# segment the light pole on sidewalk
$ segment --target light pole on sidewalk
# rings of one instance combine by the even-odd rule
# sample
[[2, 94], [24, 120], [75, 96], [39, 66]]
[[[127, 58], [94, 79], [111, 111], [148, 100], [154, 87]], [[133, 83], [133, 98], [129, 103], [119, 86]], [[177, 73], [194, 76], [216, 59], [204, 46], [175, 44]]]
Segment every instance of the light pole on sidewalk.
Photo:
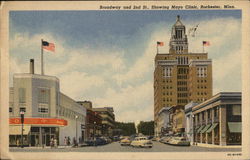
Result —
[[23, 131], [24, 117], [24, 111], [21, 111], [20, 113], [21, 119], [22, 128], [21, 126], [22, 129], [21, 132], [21, 148], [23, 148]]
[[76, 140], [75, 138], [76, 142], [77, 144], [77, 120], [78, 116], [76, 115], [75, 114], [76, 124]]

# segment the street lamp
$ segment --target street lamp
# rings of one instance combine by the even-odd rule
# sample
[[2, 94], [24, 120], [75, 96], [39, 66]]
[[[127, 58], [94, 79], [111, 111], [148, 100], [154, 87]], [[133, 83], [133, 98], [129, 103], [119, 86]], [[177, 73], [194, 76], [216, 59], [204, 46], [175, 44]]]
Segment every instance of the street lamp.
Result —
[[93, 130], [94, 134], [93, 137], [94, 135], [93, 139], [94, 137], [94, 146], [96, 146], [95, 137], [95, 129], [96, 121], [94, 121], [94, 132]]
[[22, 111], [20, 112], [21, 120], [22, 127], [21, 134], [21, 148], [23, 148], [23, 131], [24, 117], [24, 111]]
[[75, 138], [76, 143], [75, 146], [77, 143], [77, 120], [78, 116], [76, 115], [75, 115], [76, 123], [76, 140]]

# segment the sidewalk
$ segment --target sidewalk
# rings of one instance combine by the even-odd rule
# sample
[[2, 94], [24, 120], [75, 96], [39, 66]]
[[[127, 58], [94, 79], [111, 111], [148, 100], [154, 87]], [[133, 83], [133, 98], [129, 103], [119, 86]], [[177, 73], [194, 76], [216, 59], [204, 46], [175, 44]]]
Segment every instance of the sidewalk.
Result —
[[[36, 149], [50, 149], [51, 147], [50, 146], [40, 147], [41, 146], [36, 147], [32, 146], [33, 147], [25, 147], [23, 148]], [[57, 146], [57, 148], [53, 147], [52, 149], [61, 149], [72, 148], [72, 146]], [[8, 147], [11, 148], [22, 148], [20, 147]]]
[[235, 145], [223, 146], [211, 144], [197, 143], [197, 145], [192, 145], [195, 146], [203, 147], [214, 148], [242, 148], [242, 146], [240, 145]]

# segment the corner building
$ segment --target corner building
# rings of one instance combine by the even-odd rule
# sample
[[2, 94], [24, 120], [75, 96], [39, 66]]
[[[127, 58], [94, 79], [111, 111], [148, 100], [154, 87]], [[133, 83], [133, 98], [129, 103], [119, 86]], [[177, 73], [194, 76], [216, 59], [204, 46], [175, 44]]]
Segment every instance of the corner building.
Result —
[[[160, 110], [164, 107], [173, 107], [178, 106], [178, 108], [182, 108], [184, 114], [184, 106], [188, 103], [192, 101], [198, 103], [202, 102], [212, 97], [212, 63], [211, 59], [208, 59], [208, 53], [190, 53], [188, 50], [188, 40], [185, 27], [181, 21], [178, 15], [176, 22], [172, 27], [171, 36], [169, 44], [169, 53], [157, 53], [155, 57], [154, 84], [154, 113], [155, 127], [157, 127], [158, 114]], [[183, 130], [185, 126], [176, 128], [174, 132], [178, 132], [178, 130]], [[185, 124], [179, 121], [184, 121], [184, 115], [183, 118], [179, 119], [177, 123]]]

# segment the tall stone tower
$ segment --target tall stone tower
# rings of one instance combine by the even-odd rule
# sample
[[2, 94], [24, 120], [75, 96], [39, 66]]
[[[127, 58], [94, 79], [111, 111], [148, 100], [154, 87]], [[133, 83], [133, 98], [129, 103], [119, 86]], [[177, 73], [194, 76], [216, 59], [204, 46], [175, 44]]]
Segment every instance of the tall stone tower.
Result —
[[[169, 45], [169, 53], [157, 53], [155, 57], [154, 84], [154, 113], [155, 127], [157, 127], [158, 115], [159, 111], [164, 108], [176, 108], [174, 107], [183, 108], [188, 103], [192, 101], [199, 103], [204, 101], [212, 97], [212, 61], [208, 57], [208, 53], [188, 53], [188, 39], [186, 33], [186, 29], [180, 19], [178, 15], [175, 24], [173, 25]], [[179, 128], [183, 128], [182, 118], [178, 120], [175, 120], [179, 123], [174, 127]]]

